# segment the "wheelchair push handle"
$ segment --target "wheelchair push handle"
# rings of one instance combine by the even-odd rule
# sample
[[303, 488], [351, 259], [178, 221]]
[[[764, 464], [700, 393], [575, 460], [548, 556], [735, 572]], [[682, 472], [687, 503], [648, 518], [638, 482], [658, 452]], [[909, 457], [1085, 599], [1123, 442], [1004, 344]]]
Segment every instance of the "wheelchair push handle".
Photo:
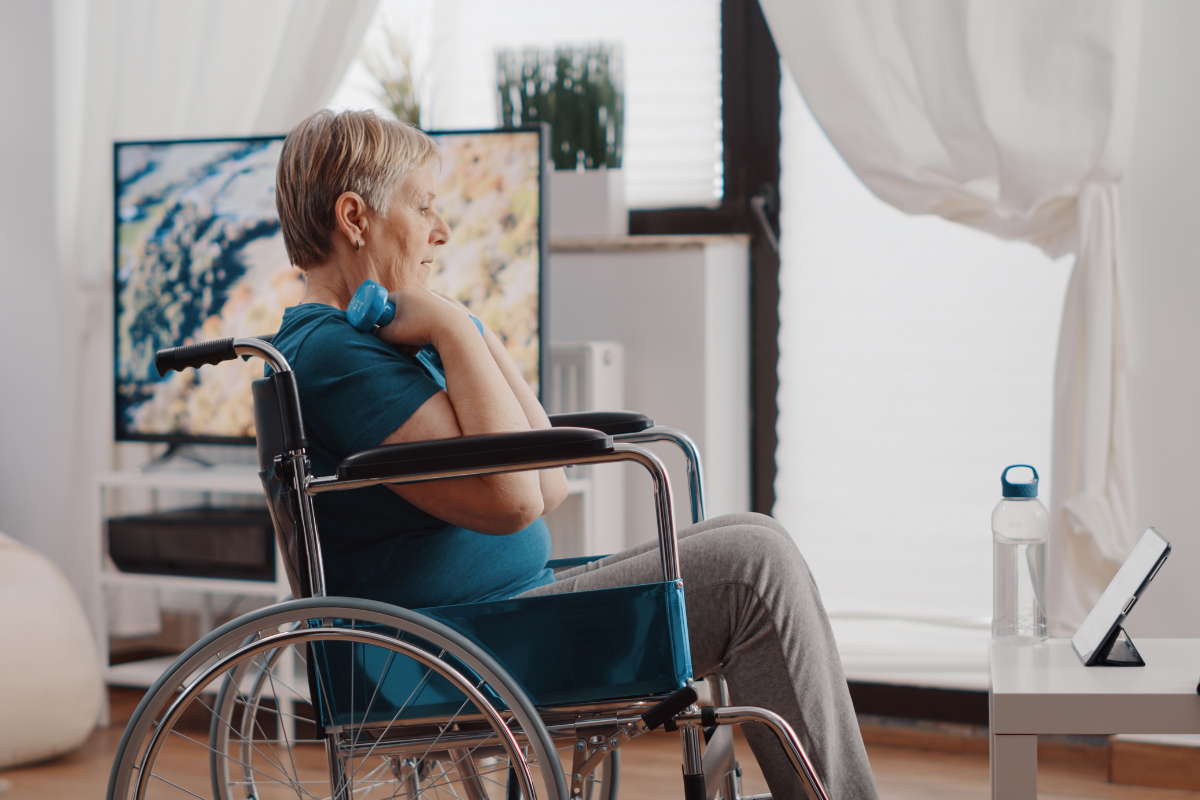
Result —
[[234, 338], [226, 338], [159, 350], [155, 357], [155, 368], [161, 377], [171, 370], [182, 371], [188, 368], [198, 368], [203, 365], [214, 365], [237, 358]]
[[277, 372], [288, 372], [290, 368], [283, 356], [271, 345], [275, 334], [243, 338], [227, 338], [158, 350], [155, 357], [155, 367], [161, 378], [170, 370], [181, 371], [188, 368], [198, 368], [204, 365], [215, 365], [241, 356], [246, 361], [250, 356], [262, 358]]

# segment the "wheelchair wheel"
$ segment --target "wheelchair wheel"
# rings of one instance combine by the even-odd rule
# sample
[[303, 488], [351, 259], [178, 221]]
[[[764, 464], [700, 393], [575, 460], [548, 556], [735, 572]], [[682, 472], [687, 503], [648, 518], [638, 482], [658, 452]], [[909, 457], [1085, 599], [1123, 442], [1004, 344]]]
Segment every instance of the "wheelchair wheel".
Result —
[[265, 608], [230, 623], [193, 645], [149, 690], [124, 732], [110, 778], [108, 798], [213, 797], [228, 800], [287, 798], [454, 797], [470, 800], [499, 800], [518, 791], [528, 800], [560, 800], [568, 795], [562, 770], [547, 730], [517, 683], [486, 652], [447, 626], [408, 610], [364, 600], [312, 598]]

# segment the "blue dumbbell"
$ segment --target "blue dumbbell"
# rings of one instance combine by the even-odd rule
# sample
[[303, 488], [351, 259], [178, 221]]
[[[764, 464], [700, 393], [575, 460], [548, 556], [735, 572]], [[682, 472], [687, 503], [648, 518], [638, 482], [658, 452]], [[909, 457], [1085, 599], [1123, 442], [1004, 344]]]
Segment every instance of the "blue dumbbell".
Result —
[[[383, 286], [372, 280], [365, 280], [356, 291], [346, 311], [347, 318], [353, 327], [364, 332], [388, 325], [395, 318], [396, 308], [388, 299], [388, 292]], [[474, 315], [468, 315], [482, 336], [484, 333], [483, 323]]]
[[367, 331], [388, 325], [395, 317], [395, 306], [388, 299], [388, 292], [382, 285], [372, 280], [366, 280], [357, 289], [346, 311], [347, 318], [353, 327], [361, 331]]

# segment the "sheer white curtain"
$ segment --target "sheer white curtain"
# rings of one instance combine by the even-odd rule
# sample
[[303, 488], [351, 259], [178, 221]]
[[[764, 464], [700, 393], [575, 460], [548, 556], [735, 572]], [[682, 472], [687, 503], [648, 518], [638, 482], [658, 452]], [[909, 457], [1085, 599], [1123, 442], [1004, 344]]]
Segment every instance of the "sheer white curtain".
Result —
[[1050, 600], [1052, 633], [1063, 635], [1079, 623], [1138, 534], [1129, 464], [1119, 305], [1114, 268], [1118, 222], [1116, 192], [1131, 143], [1141, 8], [1137, 2], [970, 2], [966, 0], [866, 2], [763, 0], [762, 5], [779, 49], [816, 119], [854, 172], [879, 198], [910, 214], [934, 214], [1006, 238], [1032, 242], [1052, 256], [1073, 252], [1077, 257], [1065, 304], [1056, 366]]
[[[71, 419], [66, 421], [72, 452], [62, 477], [64, 511], [60, 536], [69, 543], [97, 535], [88, 516], [95, 472], [113, 466], [111, 394], [112, 145], [115, 140], [282, 133], [328, 100], [357, 50], [378, 0], [188, 0], [55, 0], [55, 191], [60, 300], [74, 311], [64, 316], [72, 328], [64, 337], [72, 351], [56, 355], [60, 367], [69, 371]], [[129, 612], [114, 620], [124, 634], [157, 627], [157, 606], [131, 594], [124, 595]], [[81, 563], [64, 566], [90, 584], [89, 547], [74, 546]], [[86, 598], [95, 587], [79, 587]]]
[[846, 164], [811, 115], [785, 65], [781, 90], [781, 252], [777, 477], [774, 514], [796, 538], [820, 586], [848, 676], [853, 680], [986, 689], [991, 591], [990, 512], [999, 497], [999, 469], [1010, 463], [1033, 463], [1042, 474], [1043, 497], [1049, 494], [1055, 342], [1072, 258], [1054, 261], [1030, 244], [1002, 240], [933, 215], [909, 216], [873, 195]]

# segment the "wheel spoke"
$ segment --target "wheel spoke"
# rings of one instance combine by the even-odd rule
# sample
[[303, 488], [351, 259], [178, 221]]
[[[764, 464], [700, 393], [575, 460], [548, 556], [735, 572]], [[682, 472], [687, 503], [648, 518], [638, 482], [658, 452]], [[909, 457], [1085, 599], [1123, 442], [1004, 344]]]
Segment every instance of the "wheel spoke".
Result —
[[[286, 721], [279, 717], [276, 722], [276, 727], [283, 738], [285, 747], [292, 767], [293, 775], [298, 781], [299, 773], [295, 763], [294, 755], [292, 747], [288, 740], [287, 725]], [[274, 670], [270, 669], [270, 664], [265, 662], [264, 667], [268, 679], [271, 685], [271, 689], [275, 697], [276, 708], [281, 711], [283, 699], [276, 690], [273, 675]], [[290, 655], [290, 647], [279, 655], [283, 657]]]
[[[171, 733], [204, 749], [216, 753], [220, 756], [243, 766], [280, 785], [290, 786], [297, 791], [297, 797], [302, 792], [315, 800], [315, 796], [303, 788], [300, 781], [291, 779], [284, 773], [286, 781], [282, 781], [277, 777], [269, 774], [253, 766], [226, 754], [222, 753], [199, 741], [173, 730]], [[166, 779], [152, 772], [153, 777], [169, 783]], [[230, 782], [235, 784], [252, 785], [248, 780], [241, 782]]]
[[[264, 707], [260, 707], [261, 713], [273, 714], [280, 717], [317, 726], [319, 724], [314, 717], [308, 717], [292, 713], [284, 712], [279, 709], [273, 709]], [[249, 706], [247, 702], [235, 697], [235, 702], [248, 708]]]
[[[298, 700], [308, 702], [313, 705], [311, 699], [306, 699], [305, 694], [290, 684], [282, 680], [277, 676], [273, 679], [285, 689], [292, 694], [294, 700]], [[292, 648], [294, 656], [297, 648]], [[302, 657], [300, 662], [306, 663]], [[239, 693], [240, 694], [240, 686]]]
[[204, 797], [183, 787], [152, 772], [150, 775], [151, 778], [158, 780], [171, 786], [180, 791], [197, 798], [200, 800], [207, 800]]
[[[278, 769], [286, 775], [286, 770], [275, 746], [277, 740], [267, 737], [259, 721], [258, 712], [262, 705], [257, 701], [251, 705], [235, 679], [236, 675], [230, 675], [230, 681], [235, 692], [235, 696], [247, 701], [243, 713], [243, 725], [245, 725], [248, 713], [252, 732], [257, 729], [261, 737], [258, 741], [265, 743], [275, 757], [276, 761], [272, 761], [258, 748], [254, 746], [253, 741], [243, 734], [238, 734], [252, 749], [258, 752]], [[271, 665], [270, 655], [264, 654], [261, 666], [262, 673], [269, 676]], [[282, 730], [283, 720], [278, 718], [277, 724]], [[256, 659], [251, 659], [250, 666], [256, 666]], [[262, 677], [256, 682], [261, 689]], [[288, 745], [288, 755], [291, 760], [291, 749]], [[276, 695], [276, 706], [280, 701], [278, 695]], [[292, 760], [293, 770], [295, 770], [294, 760]], [[298, 780], [297, 774], [293, 777]]]
[[[272, 759], [255, 744], [255, 740], [251, 740], [234, 728], [230, 722], [219, 716], [215, 710], [211, 708], [202, 700], [198, 699], [199, 703], [206, 708], [215, 716], [221, 719], [222, 723], [253, 751], [261, 755], [263, 759], [276, 768], [286, 780], [286, 784], [300, 790], [298, 773], [294, 778], [288, 775], [282, 764]], [[251, 770], [271, 779], [277, 783], [284, 784], [279, 778], [273, 777], [250, 764], [246, 762], [215, 750], [211, 746], [196, 742], [206, 749], [215, 752], [229, 760], [240, 764]], [[255, 718], [253, 724], [263, 735], [262, 741], [267, 743], [272, 753], [279, 757], [275, 749], [271, 744], [271, 740], [267, 738]], [[189, 740], [194, 740], [172, 729], [171, 733]], [[304, 792], [312, 797], [312, 793]], [[244, 710], [244, 714], [249, 712]]]
[[[389, 732], [400, 716], [414, 699], [419, 696], [432, 677], [434, 670], [430, 667], [426, 667], [426, 671], [417, 685], [393, 715], [384, 729], [376, 738], [372, 745], [363, 758], [369, 758], [385, 735]], [[443, 649], [439, 654], [439, 659], [446, 654]], [[430, 751], [428, 747], [422, 757]], [[462, 710], [461, 706], [454, 717]]]
[[[469, 699], [466, 699], [459, 707], [451, 718], [441, 729], [436, 737], [431, 741], [422, 754], [417, 760], [417, 764], [428, 755], [446, 731], [451, 728], [458, 716], [469, 703]], [[377, 739], [375, 744], [378, 744], [379, 739]], [[388, 729], [390, 729], [391, 723], [389, 723]], [[373, 743], [372, 752], [375, 746]], [[387, 729], [383, 732], [386, 733]]]
[[362, 726], [356, 730], [355, 734], [351, 742], [351, 750], [356, 747], [363, 728], [366, 724], [372, 708], [395, 657], [395, 652], [389, 651], [388, 657], [376, 683], [371, 697], [363, 714], [362, 721]]

